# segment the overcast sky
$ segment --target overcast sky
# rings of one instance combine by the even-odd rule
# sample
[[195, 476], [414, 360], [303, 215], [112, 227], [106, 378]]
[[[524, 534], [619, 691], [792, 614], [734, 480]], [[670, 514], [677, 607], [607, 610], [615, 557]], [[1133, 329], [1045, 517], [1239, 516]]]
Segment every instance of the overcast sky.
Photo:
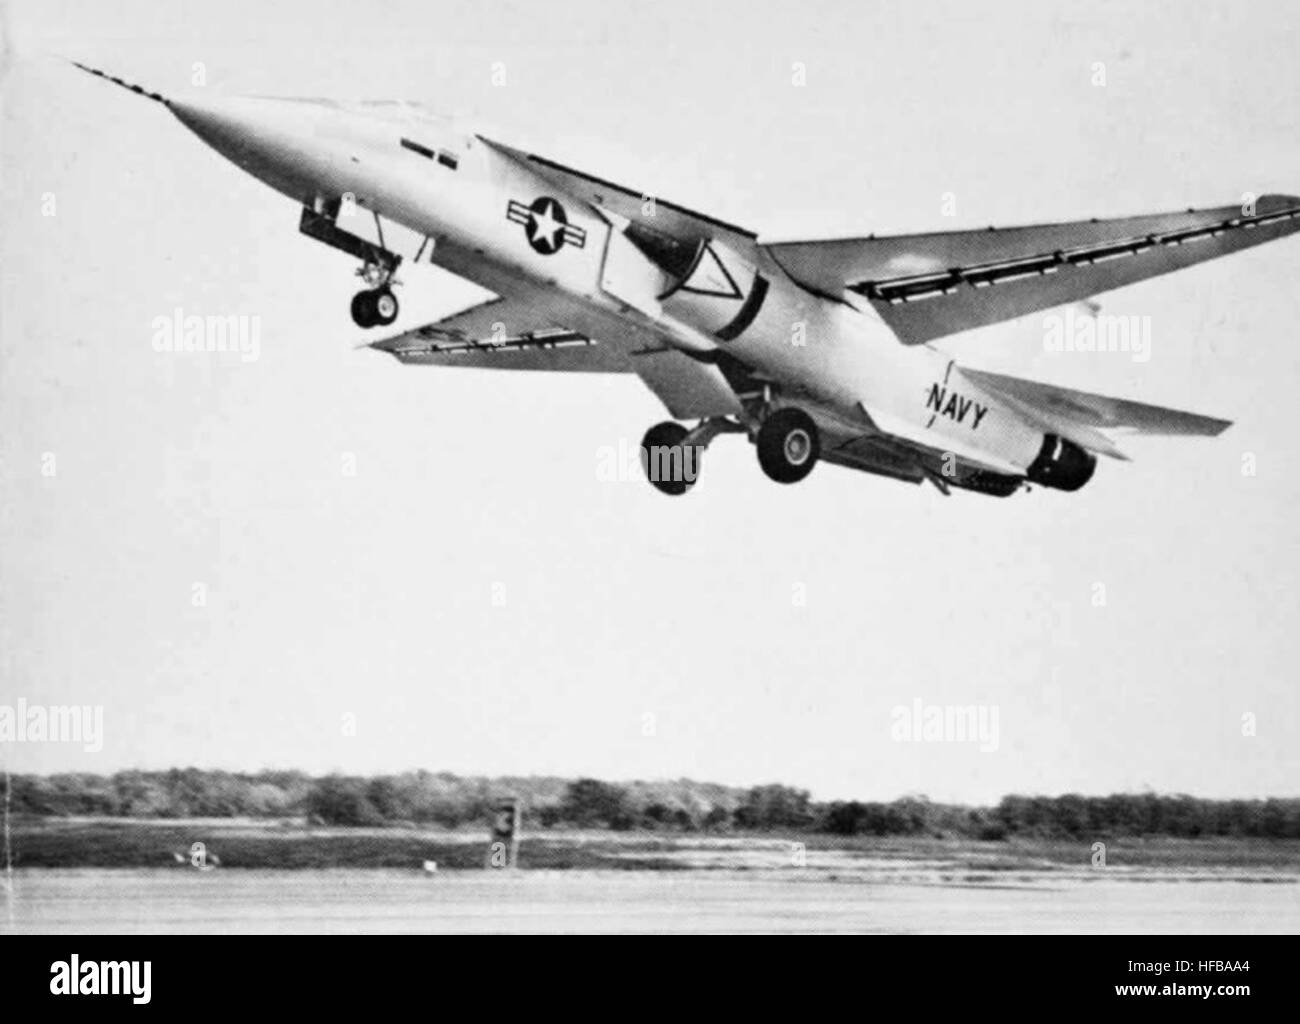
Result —
[[[1236, 420], [1220, 439], [1125, 441], [1133, 463], [1104, 462], [1086, 489], [992, 498], [915, 487], [826, 465], [792, 488], [768, 482], [743, 439], [719, 438], [691, 495], [670, 500], [641, 480], [600, 480], [600, 448], [633, 445], [666, 412], [635, 377], [556, 376], [412, 367], [355, 346], [353, 260], [298, 235], [295, 205], [217, 156], [162, 109], [49, 58], [63, 53], [170, 94], [190, 91], [197, 62], [207, 78], [199, 93], [418, 99], [566, 163], [781, 238], [952, 229], [1234, 203], [1245, 191], [1300, 191], [1300, 22], [1290, 4], [940, 4], [758, 3], [568, 3], [40, 3], [4, 8], [0, 325], [0, 701], [104, 706], [104, 750], [22, 743], [0, 752], [19, 772], [196, 766], [368, 772], [414, 769], [795, 783], [822, 797], [994, 800], [1006, 792], [1157, 790], [1212, 796], [1296, 795], [1300, 766], [1296, 417], [1300, 242], [1290, 239], [1103, 297], [1103, 311], [1151, 317], [1152, 356], [1044, 353], [1041, 317], [944, 341], [961, 362]], [[261, 317], [261, 358], [155, 353], [150, 322], [175, 311]], [[896, 742], [892, 709], [915, 702], [997, 707], [999, 745]], [[473, 293], [443, 274], [405, 270], [401, 329], [453, 312]]]

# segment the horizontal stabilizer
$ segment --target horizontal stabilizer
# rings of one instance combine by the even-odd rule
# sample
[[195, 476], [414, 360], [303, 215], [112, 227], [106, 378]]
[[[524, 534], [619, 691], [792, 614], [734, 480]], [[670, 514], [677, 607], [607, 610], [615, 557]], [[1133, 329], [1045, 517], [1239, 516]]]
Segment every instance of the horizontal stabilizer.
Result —
[[1123, 457], [1110, 440], [1097, 431], [1111, 430], [1123, 433], [1151, 435], [1218, 436], [1231, 425], [1229, 421], [1172, 409], [1065, 388], [1016, 377], [962, 367], [959, 372], [1007, 401], [1041, 426], [1092, 450], [1116, 457]]

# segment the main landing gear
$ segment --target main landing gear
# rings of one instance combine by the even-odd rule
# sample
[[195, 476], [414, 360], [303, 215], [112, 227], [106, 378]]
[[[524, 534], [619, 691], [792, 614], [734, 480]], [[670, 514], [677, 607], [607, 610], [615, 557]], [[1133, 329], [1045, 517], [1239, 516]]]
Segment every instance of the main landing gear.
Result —
[[641, 463], [652, 486], [664, 494], [679, 495], [686, 493], [698, 479], [702, 454], [710, 442], [721, 433], [750, 433], [756, 444], [760, 466], [768, 477], [780, 483], [793, 483], [804, 479], [810, 473], [820, 454], [820, 433], [811, 416], [797, 408], [787, 406], [770, 412], [755, 424], [721, 417], [706, 419], [692, 430], [671, 420], [651, 427], [642, 440]]
[[641, 461], [648, 480], [660, 492], [671, 495], [683, 495], [695, 482], [698, 476], [701, 456], [707, 443], [687, 443], [692, 431], [677, 422], [667, 421], [651, 427], [644, 436], [641, 448]]
[[766, 475], [774, 481], [787, 484], [801, 481], [810, 473], [820, 454], [819, 431], [811, 417], [801, 410], [793, 407], [786, 407], [777, 410], [765, 418], [759, 428], [755, 441], [760, 465]]

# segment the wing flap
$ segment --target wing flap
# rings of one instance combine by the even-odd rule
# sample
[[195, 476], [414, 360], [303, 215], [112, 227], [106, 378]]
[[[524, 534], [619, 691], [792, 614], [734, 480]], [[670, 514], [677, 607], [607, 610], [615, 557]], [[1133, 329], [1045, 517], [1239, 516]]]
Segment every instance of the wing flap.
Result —
[[560, 329], [567, 326], [556, 322], [539, 312], [537, 306], [530, 302], [519, 302], [500, 297], [494, 297], [483, 302], [410, 332], [429, 339], [434, 338], [463, 341], [474, 340], [483, 341], [525, 337], [538, 331]]
[[372, 343], [369, 347], [392, 354], [402, 363], [418, 365], [456, 366], [488, 369], [569, 372], [625, 373], [633, 371], [623, 354], [573, 332], [564, 332], [555, 336], [508, 340], [500, 343], [454, 342], [437, 343], [405, 335]]
[[765, 247], [795, 279], [809, 287], [834, 295], [846, 288], [867, 298], [904, 343], [915, 344], [1072, 302], [1292, 234], [1300, 229], [1300, 198], [1283, 195], [1262, 196], [1248, 214], [1239, 206], [1106, 220], [892, 237], [770, 244]]
[[677, 419], [740, 414], [743, 406], [718, 366], [691, 358], [678, 349], [663, 347], [628, 348], [604, 344], [584, 333], [554, 323], [531, 302], [494, 298], [444, 319], [392, 337], [371, 342], [367, 347], [391, 354], [404, 364], [563, 372], [636, 373]]

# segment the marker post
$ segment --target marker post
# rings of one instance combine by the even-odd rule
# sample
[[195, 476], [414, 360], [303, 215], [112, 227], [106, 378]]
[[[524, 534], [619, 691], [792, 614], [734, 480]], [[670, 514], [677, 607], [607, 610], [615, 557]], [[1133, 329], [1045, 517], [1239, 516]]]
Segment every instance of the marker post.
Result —
[[504, 798], [495, 805], [490, 828], [490, 842], [487, 859], [487, 866], [490, 870], [503, 868], [512, 870], [517, 868], [519, 837], [521, 818], [521, 801], [516, 797]]

